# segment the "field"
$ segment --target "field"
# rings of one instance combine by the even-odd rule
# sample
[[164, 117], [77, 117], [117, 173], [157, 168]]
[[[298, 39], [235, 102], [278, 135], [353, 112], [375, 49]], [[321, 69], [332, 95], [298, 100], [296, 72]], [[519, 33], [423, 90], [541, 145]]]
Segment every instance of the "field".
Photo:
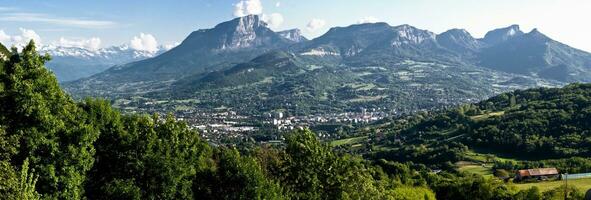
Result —
[[474, 174], [478, 174], [483, 176], [487, 178], [492, 178], [493, 176], [492, 171], [492, 167], [489, 165], [484, 165], [470, 164], [466, 164], [468, 165], [463, 165], [458, 168], [461, 172], [465, 172]]
[[469, 160], [476, 162], [480, 162], [484, 163], [497, 161], [500, 162], [512, 161], [517, 162], [518, 160], [511, 158], [504, 157], [497, 155], [493, 154], [479, 153], [478, 152], [486, 152], [486, 150], [480, 149], [478, 149], [477, 152], [474, 150], [469, 150], [465, 155], [465, 157]]
[[[542, 192], [550, 190], [560, 186], [564, 185], [565, 181], [548, 181], [546, 182], [529, 183], [519, 184], [512, 184], [515, 186], [520, 190], [525, 190], [530, 188], [534, 186], [537, 186]], [[590, 189], [591, 189], [591, 179], [576, 179], [574, 180], [569, 180], [568, 183], [569, 186], [574, 186], [581, 190], [581, 191], [585, 192]]]
[[469, 117], [473, 120], [478, 121], [482, 120], [495, 116], [500, 116], [504, 115], [505, 112], [504, 111], [500, 111], [498, 112], [494, 112], [481, 115], [480, 115]]
[[360, 136], [362, 137], [357, 137], [344, 139], [332, 141], [330, 144], [332, 145], [330, 146], [338, 146], [350, 144], [355, 144], [360, 143], [366, 140], [367, 138], [367, 136]]

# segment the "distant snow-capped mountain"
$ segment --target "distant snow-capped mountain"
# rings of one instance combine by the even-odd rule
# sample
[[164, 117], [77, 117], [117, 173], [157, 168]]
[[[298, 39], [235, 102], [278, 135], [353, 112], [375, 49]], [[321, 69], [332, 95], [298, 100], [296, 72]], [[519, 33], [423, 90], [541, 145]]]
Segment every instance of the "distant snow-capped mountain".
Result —
[[146, 51], [133, 49], [127, 45], [121, 45], [92, 50], [76, 47], [50, 46], [45, 46], [41, 48], [40, 52], [49, 54], [53, 58], [45, 65], [55, 73], [60, 82], [64, 82], [71, 81], [90, 76], [103, 71], [113, 66], [124, 64], [149, 58], [159, 55], [167, 50], [163, 45], [156, 51]]

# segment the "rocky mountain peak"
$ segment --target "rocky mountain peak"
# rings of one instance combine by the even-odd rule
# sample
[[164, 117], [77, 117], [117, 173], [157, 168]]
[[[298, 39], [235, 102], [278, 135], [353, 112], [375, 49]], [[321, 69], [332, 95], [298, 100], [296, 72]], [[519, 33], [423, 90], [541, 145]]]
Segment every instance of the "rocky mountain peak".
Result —
[[404, 44], [419, 44], [424, 42], [425, 41], [433, 41], [436, 39], [436, 35], [433, 33], [429, 31], [419, 29], [415, 27], [406, 24], [398, 26], [394, 27], [393, 27], [397, 36], [394, 40], [393, 43], [394, 46], [398, 46]]
[[279, 35], [288, 40], [294, 42], [301, 42], [309, 40], [303, 36], [300, 29], [290, 29], [292, 30], [287, 30], [279, 32], [278, 33]]
[[520, 36], [524, 34], [520, 29], [519, 25], [510, 25], [512, 26], [497, 29], [487, 32], [485, 36], [482, 40], [485, 43], [489, 45], [494, 45], [508, 40], [515, 37]]
[[529, 36], [541, 39], [547, 39], [549, 40], [550, 38], [546, 36], [546, 35], [542, 33], [536, 28], [533, 29], [533, 30], [526, 34]]
[[436, 36], [437, 42], [443, 46], [449, 49], [453, 50], [457, 52], [463, 53], [466, 51], [475, 51], [482, 46], [480, 42], [474, 38], [472, 36], [469, 32], [464, 29], [451, 29]]

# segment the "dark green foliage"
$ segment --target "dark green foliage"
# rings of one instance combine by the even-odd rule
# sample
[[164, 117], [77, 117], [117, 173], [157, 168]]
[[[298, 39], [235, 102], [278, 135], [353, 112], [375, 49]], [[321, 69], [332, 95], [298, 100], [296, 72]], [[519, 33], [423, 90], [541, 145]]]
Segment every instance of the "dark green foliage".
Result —
[[403, 187], [398, 187], [388, 192], [389, 197], [387, 198], [389, 199], [404, 200], [432, 200], [436, 199], [435, 196], [432, 191], [426, 188], [409, 187], [401, 186]]
[[3, 70], [0, 74], [0, 81], [4, 87], [0, 97], [0, 106], [1, 120], [0, 124], [6, 131], [5, 138], [12, 141], [19, 140], [11, 149], [17, 148], [15, 154], [9, 157], [10, 162], [18, 165], [28, 159], [32, 168], [39, 176], [39, 181], [36, 190], [46, 198], [58, 198], [75, 199], [82, 198], [83, 192], [83, 186], [87, 172], [93, 165], [94, 148], [93, 144], [98, 136], [98, 132], [81, 118], [83, 114], [74, 102], [60, 88], [54, 76], [44, 68], [44, 64], [50, 57], [37, 55], [33, 41], [23, 49], [22, 53], [12, 55], [5, 64]]
[[199, 172], [195, 178], [193, 185], [196, 199], [285, 199], [279, 185], [273, 181], [266, 178], [261, 167], [255, 158], [241, 156], [237, 150], [233, 149], [222, 149], [214, 155], [215, 164], [209, 169]]
[[498, 169], [514, 170], [523, 169], [540, 168], [549, 167], [553, 167], [557, 168], [560, 172], [565, 173], [587, 173], [591, 171], [591, 158], [575, 157], [569, 157], [571, 158], [553, 159], [549, 160], [529, 161], [506, 161], [502, 162], [500, 161], [495, 163], [493, 168]]
[[449, 174], [445, 174], [441, 176], [431, 176], [431, 180], [428, 180], [432, 189], [437, 193], [437, 199], [471, 200], [482, 200], [493, 199], [498, 200], [507, 199], [511, 199], [514, 194], [513, 190], [503, 183], [493, 179], [487, 179], [481, 176], [469, 176], [459, 177]]
[[[132, 116], [121, 118], [117, 112], [111, 110], [107, 103], [103, 101], [87, 101], [85, 107], [96, 122], [103, 122], [97, 126], [104, 131], [96, 145], [97, 149], [96, 164], [90, 174], [91, 180], [87, 186], [89, 197], [101, 198], [107, 195], [136, 195], [135, 190], [141, 190], [142, 199], [146, 198], [153, 199], [190, 199], [193, 195], [191, 187], [195, 174], [200, 170], [206, 167], [205, 163], [211, 150], [207, 144], [200, 140], [197, 133], [189, 130], [184, 123], [176, 123], [170, 116], [165, 119], [157, 117], [151, 118], [144, 116]], [[112, 188], [123, 183], [128, 187], [120, 190]], [[104, 187], [105, 183], [108, 187]]]
[[[522, 149], [521, 155], [526, 157], [551, 158], [570, 156], [587, 156], [591, 155], [589, 148], [591, 137], [591, 84], [573, 84], [561, 89], [535, 89], [515, 92], [508, 95], [502, 95], [479, 104], [481, 108], [491, 106], [497, 111], [504, 111], [504, 114], [498, 117], [493, 117], [480, 121], [472, 127], [472, 131], [468, 140], [473, 142], [477, 145], [488, 147], [506, 147], [510, 146]], [[516, 97], [517, 107], [507, 106], [506, 102], [513, 102], [512, 97]]]
[[104, 196], [97, 196], [96, 199], [103, 199], [124, 200], [138, 200], [142, 199], [141, 188], [137, 187], [134, 180], [125, 180], [115, 179], [101, 187], [101, 190], [105, 193], [101, 194]]
[[9, 57], [11, 53], [10, 52], [4, 45], [0, 43], [0, 57], [4, 57], [7, 58]]
[[464, 145], [459, 143], [451, 142], [447, 144], [435, 145], [431, 146], [421, 145], [410, 145], [395, 149], [392, 150], [380, 151], [372, 155], [369, 157], [391, 160], [402, 162], [407, 162], [409, 161], [416, 162], [428, 165], [435, 165], [441, 168], [447, 169], [451, 169], [454, 167], [451, 163], [455, 162], [460, 161], [468, 148]]
[[26, 159], [23, 164], [20, 168], [20, 175], [19, 170], [15, 169], [7, 162], [2, 160], [0, 163], [0, 199], [5, 200], [19, 199], [26, 200], [33, 200], [40, 199], [40, 196], [35, 189], [36, 182], [38, 177], [33, 173], [29, 169], [29, 163]]
[[527, 190], [520, 191], [515, 195], [514, 199], [519, 200], [541, 200], [542, 198], [542, 194], [539, 190], [539, 188], [534, 186], [534, 187], [531, 188]]
[[[591, 155], [591, 84], [573, 84], [562, 88], [544, 88], [519, 91], [499, 95], [477, 104], [471, 104], [452, 109], [430, 113], [425, 113], [409, 117], [398, 119], [385, 128], [388, 137], [382, 143], [393, 148], [392, 150], [375, 153], [377, 158], [388, 158], [393, 160], [412, 161], [420, 161], [427, 164], [461, 161], [466, 152], [470, 148], [527, 160], [553, 159], [574, 156], [586, 157]], [[576, 164], [572, 167], [588, 166]]]
[[360, 160], [356, 158], [345, 156], [339, 156], [330, 150], [329, 146], [320, 143], [313, 133], [307, 130], [294, 133], [287, 138], [287, 146], [285, 151], [286, 155], [283, 169], [278, 177], [281, 183], [290, 194], [292, 199], [383, 199], [389, 196], [384, 185], [373, 177], [370, 169]]

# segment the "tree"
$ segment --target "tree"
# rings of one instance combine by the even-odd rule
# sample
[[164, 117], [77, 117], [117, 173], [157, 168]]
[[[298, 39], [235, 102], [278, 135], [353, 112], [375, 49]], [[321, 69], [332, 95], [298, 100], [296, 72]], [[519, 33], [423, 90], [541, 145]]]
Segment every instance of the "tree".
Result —
[[285, 190], [290, 194], [292, 199], [384, 199], [386, 195], [384, 186], [375, 180], [363, 161], [354, 157], [336, 155], [329, 146], [320, 143], [315, 134], [308, 130], [297, 131], [288, 136], [286, 141], [287, 145], [285, 152], [284, 166], [279, 179]]
[[194, 195], [192, 189], [196, 174], [209, 166], [208, 161], [211, 157], [211, 148], [203, 141], [199, 137], [198, 133], [190, 130], [185, 123], [177, 122], [170, 115], [163, 119], [156, 115], [152, 117], [144, 116], [130, 116], [120, 117], [119, 113], [111, 109], [107, 102], [88, 100], [83, 106], [89, 117], [103, 134], [96, 143], [97, 153], [96, 157], [97, 162], [89, 175], [90, 180], [87, 186], [89, 198], [102, 198], [106, 197], [117, 198], [165, 199], [192, 199]]
[[542, 195], [538, 187], [534, 186], [529, 189], [520, 191], [514, 196], [514, 199], [519, 200], [542, 200]]
[[0, 161], [0, 199], [12, 199], [33, 200], [40, 199], [40, 195], [36, 192], [35, 188], [37, 180], [37, 176], [32, 172], [29, 171], [29, 163], [26, 159], [20, 169], [20, 177], [16, 171], [8, 162], [4, 161]]
[[15, 155], [11, 156], [10, 161], [14, 166], [22, 165], [28, 159], [31, 167], [39, 176], [37, 190], [45, 199], [80, 199], [83, 195], [83, 184], [86, 178], [86, 172], [92, 167], [94, 150], [93, 143], [98, 136], [98, 132], [80, 118], [83, 114], [70, 97], [60, 89], [56, 79], [44, 66], [45, 62], [49, 60], [49, 56], [42, 56], [37, 53], [34, 42], [32, 41], [19, 53], [13, 53], [0, 72], [0, 83], [4, 87], [0, 95], [0, 124], [6, 131], [5, 137], [18, 140], [18, 147]]
[[426, 188], [421, 188], [413, 187], [404, 186], [393, 189], [389, 192], [390, 197], [388, 197], [388, 199], [397, 200], [435, 200], [435, 194], [430, 190]]
[[511, 95], [510, 98], [509, 102], [509, 106], [510, 108], [515, 107], [517, 103], [515, 95]]
[[208, 170], [201, 171], [195, 178], [194, 187], [195, 197], [198, 199], [285, 199], [285, 198], [278, 183], [267, 178], [264, 174], [263, 170], [254, 157], [243, 156], [235, 149], [220, 148], [214, 155], [215, 164]]

